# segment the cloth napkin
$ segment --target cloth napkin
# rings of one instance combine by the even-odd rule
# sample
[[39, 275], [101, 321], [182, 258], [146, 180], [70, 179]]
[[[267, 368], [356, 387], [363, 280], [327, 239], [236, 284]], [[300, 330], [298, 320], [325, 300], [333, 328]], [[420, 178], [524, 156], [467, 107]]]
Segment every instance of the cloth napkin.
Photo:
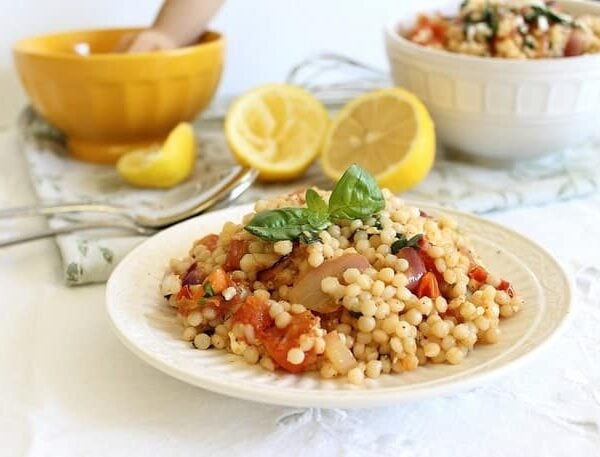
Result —
[[[524, 162], [501, 168], [449, 158], [440, 150], [433, 170], [419, 186], [403, 195], [406, 199], [427, 201], [462, 210], [483, 213], [521, 206], [545, 204], [589, 195], [600, 190], [600, 143], [590, 143], [537, 160]], [[29, 107], [21, 116], [20, 127], [22, 149], [29, 163], [32, 183], [41, 202], [67, 202], [92, 201], [116, 203], [134, 208], [150, 207], [158, 200], [171, 198], [176, 189], [168, 191], [134, 189], [124, 184], [113, 167], [80, 162], [68, 157], [62, 135]], [[301, 62], [290, 70], [287, 81], [310, 90], [333, 111], [352, 97], [370, 89], [392, 85], [387, 73], [343, 56], [322, 54]], [[115, 265], [134, 247], [146, 238], [112, 230], [100, 230], [56, 237], [62, 257], [66, 284], [73, 285], [106, 281]], [[217, 99], [195, 125], [200, 143], [198, 164], [190, 181], [182, 186], [193, 186], [200, 191], [208, 188], [235, 165], [222, 132], [222, 120], [230, 99]], [[266, 185], [257, 183], [237, 200], [242, 203], [291, 191], [307, 185], [316, 185], [327, 189], [333, 184], [321, 173], [318, 165], [313, 165], [301, 179], [285, 185]], [[55, 227], [74, 222], [70, 219], [53, 217], [49, 221], [50, 226]]]
[[[508, 168], [487, 168], [477, 164], [451, 160], [443, 157], [437, 161], [432, 171], [423, 183], [403, 196], [407, 199], [430, 201], [453, 208], [481, 213], [502, 210], [519, 206], [544, 204], [588, 195], [600, 189], [600, 145], [588, 144], [540, 160], [520, 163]], [[136, 207], [152, 205], [157, 199], [168, 198], [168, 191], [131, 189], [121, 181], [113, 167], [86, 163], [71, 159], [66, 153], [60, 135], [30, 109], [22, 118], [22, 148], [29, 163], [32, 182], [41, 202], [66, 202], [89, 201], [109, 202]], [[65, 281], [71, 285], [105, 281], [116, 264], [134, 247], [146, 238], [125, 232], [105, 229], [97, 231], [58, 236], [57, 241], [62, 256]], [[200, 144], [200, 157], [198, 169], [192, 178], [192, 183], [203, 183], [218, 170], [222, 171], [234, 166], [219, 125], [199, 121], [197, 125]], [[256, 184], [237, 200], [242, 203], [290, 191], [309, 184], [327, 188], [332, 184], [315, 165], [300, 180], [284, 185], [272, 185]], [[59, 227], [74, 220], [54, 217], [49, 222], [51, 227]]]

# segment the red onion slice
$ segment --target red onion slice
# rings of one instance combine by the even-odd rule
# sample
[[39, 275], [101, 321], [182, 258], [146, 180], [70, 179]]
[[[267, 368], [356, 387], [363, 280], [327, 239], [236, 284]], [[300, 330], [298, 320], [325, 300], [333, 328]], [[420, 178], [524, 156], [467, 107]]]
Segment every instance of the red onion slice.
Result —
[[409, 267], [404, 273], [408, 280], [407, 288], [412, 292], [415, 291], [420, 280], [426, 272], [426, 268], [422, 259], [419, 255], [416, 249], [409, 247], [403, 247], [397, 254], [398, 257], [407, 260]]

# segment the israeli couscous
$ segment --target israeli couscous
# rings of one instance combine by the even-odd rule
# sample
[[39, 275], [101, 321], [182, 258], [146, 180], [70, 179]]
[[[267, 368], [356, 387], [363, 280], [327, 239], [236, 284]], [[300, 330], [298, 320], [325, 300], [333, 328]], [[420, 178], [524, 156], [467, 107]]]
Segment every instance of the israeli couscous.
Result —
[[435, 217], [405, 203], [386, 190], [381, 191], [372, 177], [358, 166], [352, 165], [331, 192], [311, 189], [256, 203], [254, 212], [244, 216], [242, 223], [226, 222], [220, 234], [209, 234], [195, 242], [187, 258], [172, 260], [161, 285], [161, 290], [169, 305], [176, 308], [184, 339], [200, 350], [214, 348], [231, 352], [268, 370], [282, 369], [294, 373], [316, 371], [324, 378], [344, 377], [353, 384], [388, 373], [402, 373], [430, 363], [460, 364], [478, 344], [494, 344], [501, 338], [500, 321], [518, 312], [523, 303], [510, 283], [488, 272], [453, 219], [445, 216]]
[[561, 10], [556, 2], [539, 0], [466, 0], [461, 4], [457, 17], [449, 17], [420, 15], [415, 26], [405, 34], [406, 38], [415, 43], [452, 52], [477, 56], [524, 59], [567, 57], [600, 52], [600, 17], [589, 15], [574, 17]]

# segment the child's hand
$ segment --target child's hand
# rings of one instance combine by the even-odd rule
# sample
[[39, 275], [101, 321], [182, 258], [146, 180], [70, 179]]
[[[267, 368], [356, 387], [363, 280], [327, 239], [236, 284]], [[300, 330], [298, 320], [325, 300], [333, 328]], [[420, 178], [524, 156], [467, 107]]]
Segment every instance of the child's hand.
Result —
[[124, 36], [119, 43], [116, 50], [118, 52], [139, 53], [173, 49], [179, 46], [178, 44], [164, 32], [151, 28], [150, 28], [137, 33], [131, 33]]
[[154, 22], [153, 26], [141, 32], [124, 36], [118, 45], [115, 51], [132, 53], [141, 52], [147, 52], [171, 49], [196, 43], [205, 30], [208, 22], [222, 4], [224, 0], [165, 0], [158, 15]]

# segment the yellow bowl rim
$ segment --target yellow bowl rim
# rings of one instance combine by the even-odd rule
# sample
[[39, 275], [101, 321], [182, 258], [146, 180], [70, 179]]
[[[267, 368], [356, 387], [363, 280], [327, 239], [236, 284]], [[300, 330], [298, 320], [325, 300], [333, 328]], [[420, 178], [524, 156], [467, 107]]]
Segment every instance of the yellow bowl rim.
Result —
[[91, 61], [101, 61], [117, 59], [122, 60], [138, 60], [150, 58], [171, 57], [182, 56], [194, 53], [201, 49], [205, 49], [211, 47], [222, 47], [224, 43], [224, 38], [222, 33], [208, 28], [204, 33], [210, 33], [216, 35], [215, 39], [208, 42], [191, 45], [168, 50], [134, 53], [122, 53], [114, 52], [83, 55], [61, 51], [44, 50], [42, 51], [33, 51], [27, 48], [30, 42], [56, 36], [83, 33], [96, 33], [121, 31], [122, 32], [132, 32], [144, 30], [144, 27], [110, 27], [108, 28], [80, 29], [53, 33], [36, 35], [22, 39], [13, 44], [12, 50], [15, 54], [19, 54], [54, 59], [80, 60]]

